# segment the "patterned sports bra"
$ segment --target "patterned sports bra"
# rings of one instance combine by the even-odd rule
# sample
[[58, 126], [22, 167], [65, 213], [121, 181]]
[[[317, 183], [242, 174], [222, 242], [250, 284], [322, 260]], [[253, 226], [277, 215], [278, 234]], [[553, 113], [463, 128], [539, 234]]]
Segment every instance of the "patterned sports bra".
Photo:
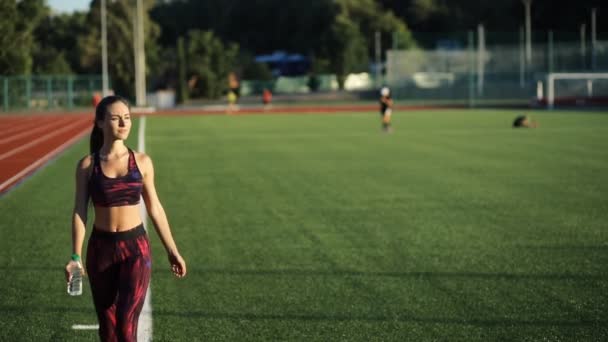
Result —
[[139, 203], [143, 187], [143, 178], [137, 165], [133, 151], [128, 149], [129, 156], [128, 165], [128, 171], [126, 175], [114, 178], [107, 177], [103, 172], [98, 152], [94, 154], [94, 163], [92, 173], [89, 182], [89, 193], [95, 206], [110, 207], [134, 205]]

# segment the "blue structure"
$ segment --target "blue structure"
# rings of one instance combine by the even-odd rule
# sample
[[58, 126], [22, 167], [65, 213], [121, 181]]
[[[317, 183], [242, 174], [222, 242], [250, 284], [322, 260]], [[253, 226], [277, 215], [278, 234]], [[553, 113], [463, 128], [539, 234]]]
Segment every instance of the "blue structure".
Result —
[[255, 61], [259, 63], [264, 63], [268, 65], [271, 70], [274, 77], [283, 76], [299, 76], [307, 74], [309, 72], [311, 63], [309, 58], [300, 54], [289, 54], [283, 51], [277, 51], [269, 55], [259, 55], [255, 57]]

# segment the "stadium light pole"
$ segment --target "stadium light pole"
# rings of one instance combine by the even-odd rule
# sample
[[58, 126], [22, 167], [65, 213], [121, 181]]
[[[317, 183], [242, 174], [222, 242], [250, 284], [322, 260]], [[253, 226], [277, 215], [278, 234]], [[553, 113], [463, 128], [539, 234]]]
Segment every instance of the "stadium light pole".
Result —
[[553, 31], [549, 29], [548, 36], [548, 72], [552, 74], [554, 67], [554, 52], [553, 45], [554, 41], [553, 36]]
[[375, 83], [377, 87], [381, 86], [383, 82], [380, 80], [381, 74], [380, 66], [381, 64], [381, 34], [379, 31], [375, 31], [375, 71]]
[[597, 41], [596, 30], [596, 14], [597, 10], [596, 8], [592, 8], [591, 15], [591, 44], [592, 66], [592, 70], [596, 70], [596, 50], [597, 44], [596, 46]]
[[520, 87], [523, 88], [525, 87], [525, 49], [524, 44], [525, 46], [524, 39], [525, 41], [524, 34], [524, 28], [520, 25], [519, 32], [519, 52], [520, 74]]
[[583, 70], [586, 69], [586, 24], [582, 23], [580, 27], [580, 37], [581, 45], [580, 49], [581, 55], [581, 65]]
[[136, 6], [133, 15], [133, 39], [134, 55], [135, 77], [135, 86], [136, 104], [138, 107], [142, 107], [146, 105], [146, 85], [145, 74], [146, 68], [144, 44], [145, 43], [144, 32], [144, 16], [142, 0], [136, 0]]
[[525, 19], [526, 41], [526, 61], [528, 65], [531, 65], [532, 56], [531, 29], [531, 4], [532, 0], [522, 0], [525, 7]]
[[469, 96], [469, 107], [475, 107], [475, 63], [474, 40], [474, 33], [471, 29], [469, 32], [468, 30], [467, 45], [467, 50], [469, 57], [469, 78], [468, 82], [469, 86], [468, 88]]
[[484, 88], [485, 66], [486, 49], [485, 40], [485, 29], [483, 24], [478, 24], [478, 40], [477, 63], [477, 95], [481, 97], [483, 94]]
[[102, 93], [103, 97], [108, 96], [109, 94], [109, 83], [108, 72], [107, 49], [107, 33], [106, 10], [106, 0], [101, 0], [101, 39], [102, 71]]

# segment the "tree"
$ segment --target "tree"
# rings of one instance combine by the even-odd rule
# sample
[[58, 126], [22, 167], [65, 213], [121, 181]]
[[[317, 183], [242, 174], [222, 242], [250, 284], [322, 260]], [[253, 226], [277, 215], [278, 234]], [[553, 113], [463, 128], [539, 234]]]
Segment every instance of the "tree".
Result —
[[48, 13], [48, 9], [45, 5], [43, 0], [24, 0], [20, 1], [8, 0], [0, 0], [0, 13], [2, 13], [2, 18], [0, 21], [0, 54], [0, 74], [5, 75], [12, 75], [29, 74], [32, 70], [33, 59], [32, 54], [34, 47], [34, 40], [33, 31], [43, 17]]
[[[378, 0], [383, 7], [394, 11], [398, 17], [406, 21], [417, 32], [438, 32], [463, 31], [473, 29], [482, 21], [488, 30], [517, 32], [524, 20], [524, 10], [521, 0], [498, 0], [490, 1], [468, 0], [451, 1], [445, 0]], [[578, 32], [579, 25], [584, 22], [589, 22], [591, 8], [597, 8], [598, 12], [605, 13], [608, 8], [608, 3], [604, 0], [581, 0], [577, 1], [563, 0], [533, 0], [532, 5], [533, 27], [537, 30], [554, 30]], [[606, 32], [608, 28], [608, 21], [599, 19], [597, 25], [598, 32]]]
[[234, 69], [238, 54], [239, 48], [237, 44], [232, 43], [225, 46], [219, 38], [210, 31], [193, 30], [188, 32], [185, 52], [192, 96], [196, 97], [217, 98], [226, 90], [228, 75]]
[[374, 0], [337, 0], [337, 13], [333, 23], [322, 45], [323, 49], [319, 55], [322, 60], [326, 56], [330, 61], [330, 70], [337, 75], [339, 85], [342, 89], [345, 78], [348, 73], [365, 71], [369, 69], [369, 56], [373, 54], [374, 48], [374, 32], [380, 32], [384, 38], [382, 46], [387, 47], [395, 32], [400, 34], [400, 47], [405, 48], [415, 47], [415, 43], [405, 23], [399, 19], [390, 11], [382, 11]]
[[[108, 65], [113, 89], [117, 93], [130, 98], [134, 98], [134, 82], [135, 78], [134, 71], [133, 42], [133, 21], [135, 8], [133, 0], [119, 0], [114, 2], [107, 2]], [[100, 28], [100, 0], [94, 0], [91, 4], [91, 9], [88, 15], [88, 33], [79, 39], [78, 44], [81, 56], [80, 63], [86, 71], [92, 73], [101, 73]], [[154, 70], [158, 63], [158, 46], [156, 42], [160, 34], [160, 27], [150, 19], [148, 13], [150, 8], [155, 4], [155, 0], [144, 0], [144, 25], [145, 45], [147, 72]]]
[[340, 13], [345, 14], [355, 22], [366, 40], [370, 56], [374, 54], [374, 36], [375, 32], [380, 32], [382, 37], [382, 47], [388, 47], [392, 45], [392, 34], [397, 33], [402, 36], [401, 43], [401, 48], [410, 48], [416, 45], [406, 24], [402, 19], [397, 17], [391, 10], [383, 9], [376, 0], [336, 0], [340, 8]]
[[255, 61], [254, 57], [248, 54], [241, 54], [238, 59], [238, 66], [240, 66], [241, 74], [243, 79], [265, 81], [271, 81], [273, 78], [272, 71], [269, 66], [265, 63], [259, 63]]
[[290, 0], [270, 0], [260, 1], [236, 0], [182, 0], [180, 1], [165, 1], [152, 10], [151, 15], [164, 28], [161, 40], [163, 45], [168, 46], [173, 45], [178, 36], [183, 35], [190, 29], [196, 29], [212, 31], [223, 41], [236, 41], [242, 50], [249, 51], [252, 55], [272, 52], [279, 50], [313, 56], [314, 74], [320, 71], [336, 73], [341, 85], [348, 73], [369, 70], [369, 57], [374, 52], [374, 31], [382, 32], [382, 47], [392, 46], [393, 32], [398, 32], [400, 47], [405, 48], [415, 45], [407, 25], [390, 11], [383, 8], [374, 0], [318, 0], [312, 1]]
[[367, 49], [367, 43], [357, 26], [347, 15], [343, 14], [337, 16], [336, 20], [332, 26], [328, 40], [328, 53], [330, 61], [330, 70], [336, 74], [340, 88], [344, 88], [343, 87], [347, 73], [366, 71], [369, 60]]
[[189, 94], [187, 86], [186, 71], [187, 66], [186, 62], [184, 42], [183, 36], [178, 39], [177, 45], [178, 67], [178, 91], [177, 93], [179, 102], [182, 103], [188, 100]]
[[179, 36], [185, 36], [189, 30], [196, 29], [203, 31], [213, 31], [220, 39], [237, 43], [243, 49], [250, 51], [254, 54], [269, 53], [279, 49], [292, 52], [307, 53], [313, 50], [322, 34], [329, 29], [334, 15], [332, 0], [317, 0], [310, 2], [295, 0], [272, 0], [258, 1], [236, 0], [208, 0], [204, 1], [188, 0], [181, 1], [166, 1], [160, 4], [151, 11], [151, 15], [162, 27], [161, 45], [172, 46]]
[[78, 38], [87, 31], [86, 14], [82, 12], [75, 12], [71, 14], [65, 14], [55, 15], [48, 13], [40, 22], [34, 30], [35, 44], [33, 51], [33, 60], [34, 62], [33, 71], [38, 74], [69, 74], [84, 71], [80, 64], [80, 55], [78, 49]]

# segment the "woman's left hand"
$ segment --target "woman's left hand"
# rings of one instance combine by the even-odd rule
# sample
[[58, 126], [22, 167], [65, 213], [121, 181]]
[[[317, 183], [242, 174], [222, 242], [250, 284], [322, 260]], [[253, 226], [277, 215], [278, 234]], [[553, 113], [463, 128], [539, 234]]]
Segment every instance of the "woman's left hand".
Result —
[[187, 273], [186, 268], [186, 263], [179, 253], [175, 252], [176, 253], [169, 253], [168, 255], [168, 259], [171, 266], [171, 269], [174, 275], [180, 278], [184, 277]]

